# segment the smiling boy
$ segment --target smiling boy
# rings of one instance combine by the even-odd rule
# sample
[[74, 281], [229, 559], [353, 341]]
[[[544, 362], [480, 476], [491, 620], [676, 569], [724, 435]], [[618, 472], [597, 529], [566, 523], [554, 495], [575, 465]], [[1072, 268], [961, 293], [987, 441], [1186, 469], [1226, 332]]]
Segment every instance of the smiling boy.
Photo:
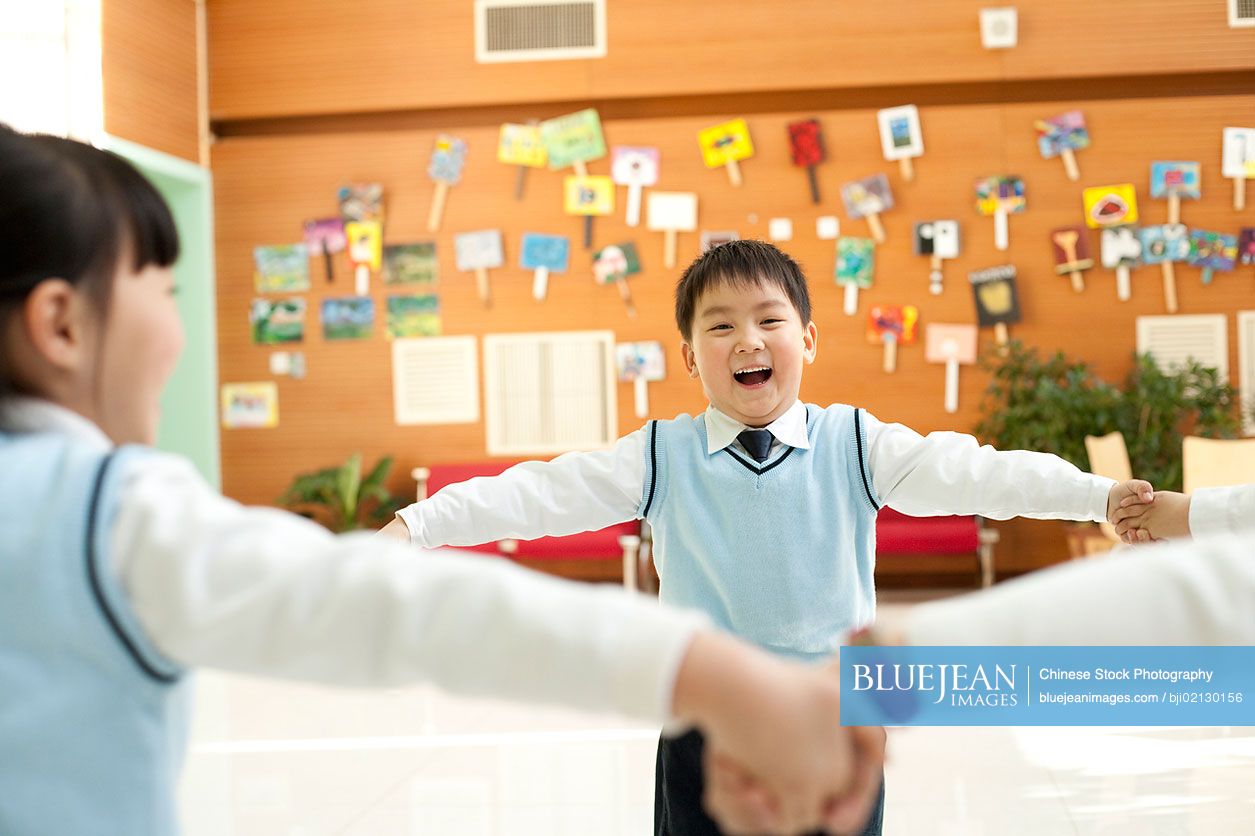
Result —
[[[1147, 482], [1116, 483], [1084, 472], [1051, 454], [997, 451], [964, 434], [938, 431], [925, 437], [899, 424], [885, 424], [853, 406], [803, 404], [798, 398], [803, 370], [816, 356], [818, 337], [805, 278], [796, 262], [771, 244], [743, 239], [712, 248], [685, 270], [676, 290], [676, 314], [686, 371], [701, 383], [710, 405], [702, 414], [652, 422], [619, 440], [613, 448], [517, 465], [499, 476], [454, 484], [397, 514], [411, 541], [421, 546], [468, 545], [504, 539], [565, 535], [639, 518], [651, 523], [662, 601], [707, 612], [717, 625], [780, 654], [813, 661], [830, 657], [845, 632], [872, 622], [875, 613], [874, 572], [876, 514], [884, 504], [911, 515], [977, 514], [1001, 520], [1017, 516], [1105, 521], [1125, 497], [1150, 493]], [[657, 834], [703, 834], [719, 832], [701, 810], [703, 741], [694, 733], [660, 741], [655, 821]], [[882, 810], [877, 809], [866, 832], [879, 834]]]

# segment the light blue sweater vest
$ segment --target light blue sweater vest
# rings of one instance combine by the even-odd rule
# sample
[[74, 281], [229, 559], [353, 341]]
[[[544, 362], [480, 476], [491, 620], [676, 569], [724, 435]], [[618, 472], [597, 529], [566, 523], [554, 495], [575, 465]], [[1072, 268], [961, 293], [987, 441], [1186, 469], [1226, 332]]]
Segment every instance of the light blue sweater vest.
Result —
[[877, 502], [868, 469], [864, 428], [858, 410], [841, 404], [823, 408], [807, 404], [808, 450], [781, 445], [761, 466], [732, 446], [708, 455], [705, 419], [686, 415], [648, 425], [643, 499], [638, 513], [653, 527], [655, 563], [661, 580], [660, 597], [663, 603], [706, 611], [718, 626], [776, 653], [812, 661], [832, 654], [843, 631], [872, 621], [876, 599], [873, 579]]
[[119, 476], [148, 452], [130, 447], [107, 455], [61, 434], [0, 434], [0, 657], [0, 834], [7, 836], [114, 836], [164, 836], [178, 832], [174, 793], [186, 739], [188, 687], [179, 667], [161, 655], [144, 635], [111, 568], [109, 544], [117, 510]]

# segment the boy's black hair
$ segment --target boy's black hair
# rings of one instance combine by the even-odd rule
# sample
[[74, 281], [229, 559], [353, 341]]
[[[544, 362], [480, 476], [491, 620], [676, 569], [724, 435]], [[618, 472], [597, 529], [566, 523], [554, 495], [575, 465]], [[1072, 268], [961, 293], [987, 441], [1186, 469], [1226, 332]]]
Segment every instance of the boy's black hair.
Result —
[[[0, 123], [0, 327], [38, 284], [49, 278], [60, 278], [84, 290], [92, 299], [101, 318], [107, 313], [115, 271], [124, 255], [136, 273], [149, 265], [172, 266], [179, 254], [179, 240], [173, 218], [162, 196], [132, 165], [115, 154], [75, 141], [54, 136], [21, 134]], [[0, 397], [12, 389], [8, 359], [0, 353]]]
[[799, 314], [803, 326], [810, 322], [812, 310], [806, 278], [797, 262], [771, 243], [754, 240], [735, 240], [712, 248], [697, 258], [685, 271], [677, 284], [675, 300], [676, 323], [685, 342], [690, 339], [698, 301], [705, 291], [721, 283], [744, 287], [769, 283], [780, 287]]

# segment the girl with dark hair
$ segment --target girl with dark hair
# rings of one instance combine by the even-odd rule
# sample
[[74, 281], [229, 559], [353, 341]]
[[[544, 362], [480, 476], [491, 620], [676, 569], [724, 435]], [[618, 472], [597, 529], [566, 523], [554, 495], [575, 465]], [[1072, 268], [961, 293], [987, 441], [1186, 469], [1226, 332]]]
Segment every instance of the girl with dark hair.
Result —
[[175, 786], [187, 732], [188, 669], [198, 665], [346, 686], [392, 686], [425, 680], [457, 692], [620, 712], [638, 718], [686, 720], [703, 728], [722, 755], [762, 782], [754, 792], [714, 794], [712, 812], [732, 828], [795, 830], [825, 822], [840, 825], [865, 814], [882, 751], [877, 737], [838, 728], [836, 678], [772, 658], [709, 629], [703, 619], [624, 594], [545, 578], [502, 563], [455, 556], [417, 560], [411, 548], [361, 534], [336, 537], [307, 520], [271, 509], [241, 507], [214, 492], [184, 459], [153, 451], [160, 393], [183, 346], [171, 272], [179, 242], [169, 210], [152, 186], [123, 159], [86, 145], [54, 137], [22, 135], [0, 126], [0, 828], [6, 836], [176, 833]]

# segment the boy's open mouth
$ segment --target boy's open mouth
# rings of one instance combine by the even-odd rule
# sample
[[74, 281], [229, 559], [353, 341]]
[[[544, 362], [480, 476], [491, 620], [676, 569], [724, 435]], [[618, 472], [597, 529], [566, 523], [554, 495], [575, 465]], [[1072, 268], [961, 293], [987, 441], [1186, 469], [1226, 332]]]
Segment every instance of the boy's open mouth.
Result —
[[768, 381], [772, 375], [772, 368], [764, 366], [756, 366], [734, 372], [734, 379], [740, 384], [747, 387], [753, 387], [761, 385]]

